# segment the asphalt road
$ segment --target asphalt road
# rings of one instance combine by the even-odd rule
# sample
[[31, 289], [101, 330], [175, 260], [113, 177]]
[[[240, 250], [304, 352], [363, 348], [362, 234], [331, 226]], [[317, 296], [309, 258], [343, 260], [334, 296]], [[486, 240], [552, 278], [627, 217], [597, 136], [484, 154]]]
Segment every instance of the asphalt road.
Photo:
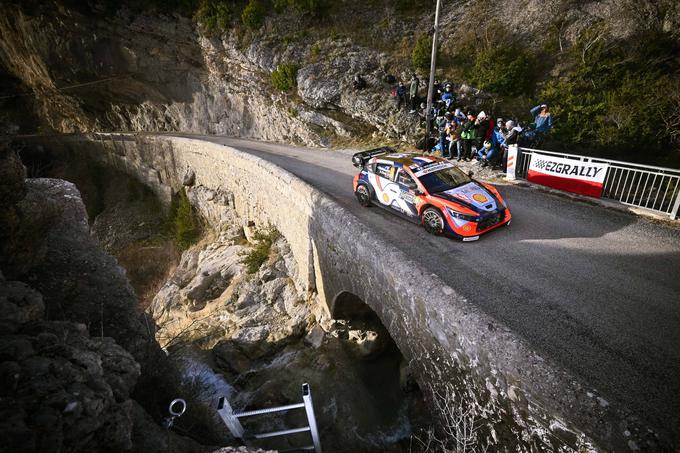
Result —
[[493, 231], [476, 242], [468, 243], [428, 235], [421, 226], [408, 222], [382, 209], [361, 207], [352, 193], [352, 178], [356, 172], [347, 153], [295, 147], [219, 137], [200, 137], [207, 140], [229, 145], [277, 164], [324, 192], [393, 244], [404, 243], [403, 238], [417, 238], [419, 246], [402, 250], [424, 268], [436, 274], [467, 298], [520, 335], [537, 351], [570, 371], [596, 390], [607, 400], [631, 410], [680, 441], [680, 273], [680, 228], [596, 205], [572, 200], [532, 188], [509, 185], [497, 185], [514, 215], [511, 226]]

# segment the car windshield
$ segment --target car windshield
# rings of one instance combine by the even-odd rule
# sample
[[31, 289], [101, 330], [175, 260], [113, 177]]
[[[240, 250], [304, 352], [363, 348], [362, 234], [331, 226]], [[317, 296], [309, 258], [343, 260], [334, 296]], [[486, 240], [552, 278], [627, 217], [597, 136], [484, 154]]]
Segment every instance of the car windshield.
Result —
[[436, 193], [446, 191], [465, 184], [471, 181], [471, 178], [459, 169], [455, 167], [449, 167], [425, 174], [419, 177], [419, 180], [429, 193]]

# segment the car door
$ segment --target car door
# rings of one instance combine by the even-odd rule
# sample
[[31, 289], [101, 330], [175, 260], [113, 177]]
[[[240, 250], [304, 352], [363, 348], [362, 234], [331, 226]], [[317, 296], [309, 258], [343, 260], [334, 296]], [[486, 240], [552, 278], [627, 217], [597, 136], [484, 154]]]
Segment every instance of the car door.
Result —
[[396, 176], [396, 182], [398, 186], [399, 192], [396, 202], [401, 212], [411, 217], [417, 217], [416, 194], [417, 185], [411, 176], [402, 168], [400, 168]]
[[376, 198], [382, 205], [396, 209], [393, 205], [394, 201], [399, 195], [400, 191], [398, 185], [393, 181], [396, 174], [396, 169], [391, 162], [377, 162], [374, 167], [373, 181], [371, 181], [376, 194]]

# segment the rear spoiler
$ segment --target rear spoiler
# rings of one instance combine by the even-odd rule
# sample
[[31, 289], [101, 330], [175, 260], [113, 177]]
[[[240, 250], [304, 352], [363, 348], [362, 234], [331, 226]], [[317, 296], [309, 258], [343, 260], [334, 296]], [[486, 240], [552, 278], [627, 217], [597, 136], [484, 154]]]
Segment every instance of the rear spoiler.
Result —
[[352, 156], [352, 162], [354, 166], [359, 168], [363, 168], [370, 159], [377, 156], [385, 154], [393, 153], [396, 151], [390, 147], [382, 147], [357, 153]]

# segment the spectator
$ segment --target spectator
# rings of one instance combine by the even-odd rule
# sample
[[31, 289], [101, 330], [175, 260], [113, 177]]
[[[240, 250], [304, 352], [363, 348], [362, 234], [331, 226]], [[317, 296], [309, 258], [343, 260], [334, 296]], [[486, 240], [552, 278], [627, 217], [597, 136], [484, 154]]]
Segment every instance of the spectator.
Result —
[[442, 155], [442, 157], [445, 157], [445, 153], [448, 147], [446, 141], [447, 136], [446, 132], [447, 124], [447, 118], [441, 110], [437, 116], [435, 122], [439, 136], [438, 148]]
[[513, 121], [509, 119], [505, 124], [506, 134], [505, 143], [506, 147], [510, 145], [517, 144], [521, 131], [522, 133], [522, 128]]
[[418, 115], [420, 119], [420, 123], [422, 127], [425, 127], [426, 123], [427, 115], [427, 107], [426, 103], [422, 102], [420, 105], [420, 109], [419, 110]]
[[415, 113], [418, 103], [418, 91], [420, 82], [416, 74], [414, 72], [412, 75], [409, 92], [409, 96], [411, 109], [409, 113]]
[[503, 171], [507, 171], [507, 164], [508, 150], [509, 146], [513, 145], [517, 145], [522, 132], [522, 127], [517, 124], [517, 126], [513, 120], [508, 120], [505, 125], [507, 132], [504, 143], [503, 150], [502, 165]]
[[478, 155], [478, 160], [482, 162], [482, 167], [486, 167], [493, 158], [495, 153], [491, 141], [485, 140], [482, 147], [480, 149]]
[[459, 108], [456, 108], [454, 112], [454, 117], [456, 122], [460, 125], [461, 125], [465, 122], [466, 118], [465, 116]]
[[448, 152], [449, 159], [453, 158], [454, 148], [455, 148], [457, 160], [460, 161], [461, 157], [462, 147], [460, 136], [462, 129], [462, 124], [460, 120], [457, 116], [453, 116], [447, 127], [446, 132], [448, 136], [449, 143], [449, 147]]
[[475, 121], [476, 135], [476, 148], [481, 149], [483, 141], [490, 139], [492, 130], [492, 127], [489, 119], [484, 111], [481, 111], [478, 115]]
[[432, 101], [433, 103], [440, 99], [441, 99], [441, 86], [438, 80], [435, 80], [433, 84], [433, 88]]
[[494, 168], [497, 167], [497, 161], [499, 157], [503, 155], [503, 149], [505, 146], [506, 135], [505, 130], [505, 125], [502, 118], [498, 118], [496, 121], [496, 127], [494, 127], [491, 138], [492, 151], [490, 156], [487, 154], [487, 158]]
[[[474, 146], [477, 138], [476, 132], [475, 117], [471, 112], [468, 112], [466, 121], [463, 123], [460, 136], [461, 136], [462, 146], [463, 151], [462, 156], [466, 161], [470, 160], [476, 150]], [[457, 160], [461, 160], [460, 156]]]
[[444, 90], [441, 95], [441, 99], [446, 105], [447, 109], [452, 109], [456, 101], [455, 93], [453, 92], [452, 85], [448, 82], [445, 86]]
[[533, 127], [537, 133], [547, 135], [552, 127], [552, 116], [550, 112], [547, 104], [541, 104], [531, 109], [531, 113], [533, 117], [535, 126]]
[[494, 128], [495, 127], [496, 128], [504, 134], [506, 133], [505, 124], [505, 122], [502, 117], [501, 119], [500, 117], [496, 119]]
[[397, 100], [397, 110], [401, 109], [402, 104], [404, 104], [406, 100], [406, 89], [403, 82], [399, 82], [398, 86], [396, 89], [395, 93]]

